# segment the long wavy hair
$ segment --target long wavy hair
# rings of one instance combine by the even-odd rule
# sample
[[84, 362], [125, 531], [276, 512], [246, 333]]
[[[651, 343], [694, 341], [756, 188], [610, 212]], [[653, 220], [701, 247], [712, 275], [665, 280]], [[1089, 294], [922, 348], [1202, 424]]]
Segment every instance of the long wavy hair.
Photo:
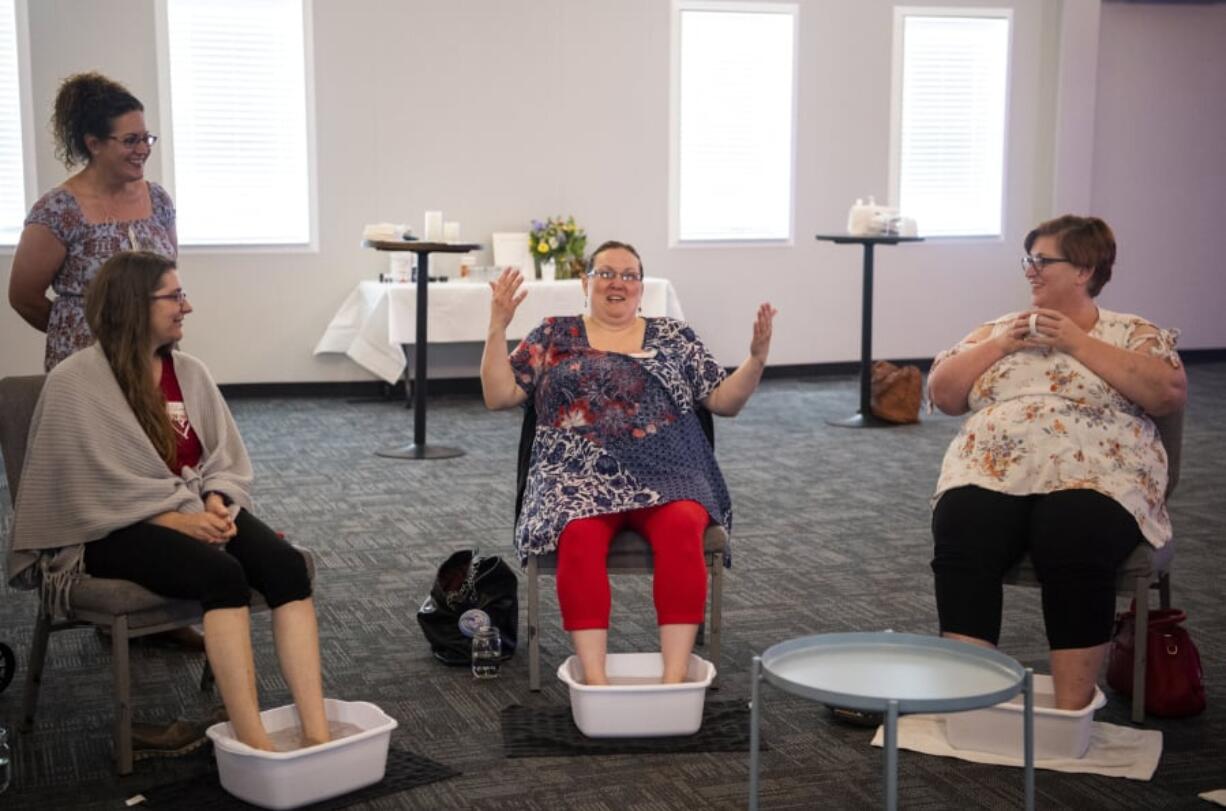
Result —
[[[166, 401], [161, 389], [152, 383], [152, 356], [149, 352], [151, 297], [159, 287], [163, 275], [177, 266], [171, 260], [150, 252], [121, 252], [111, 257], [100, 269], [87, 289], [85, 303], [87, 323], [107, 359], [124, 397], [159, 455], [174, 470], [176, 466], [176, 437], [168, 415]], [[168, 344], [157, 351], [167, 357], [172, 347]]]

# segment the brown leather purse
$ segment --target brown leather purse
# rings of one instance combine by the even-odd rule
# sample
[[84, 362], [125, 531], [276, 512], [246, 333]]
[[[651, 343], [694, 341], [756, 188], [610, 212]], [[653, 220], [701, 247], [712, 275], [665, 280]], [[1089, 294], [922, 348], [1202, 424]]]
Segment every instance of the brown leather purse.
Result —
[[885, 361], [875, 361], [872, 366], [870, 407], [873, 415], [888, 422], [901, 424], [918, 423], [922, 398], [922, 376], [918, 366], [897, 366]]

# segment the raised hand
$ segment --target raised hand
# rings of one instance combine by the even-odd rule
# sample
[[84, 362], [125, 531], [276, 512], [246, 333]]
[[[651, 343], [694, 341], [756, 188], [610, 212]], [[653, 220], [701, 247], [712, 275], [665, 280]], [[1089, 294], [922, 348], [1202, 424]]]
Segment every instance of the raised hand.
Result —
[[773, 317], [779, 312], [768, 303], [763, 303], [758, 308], [753, 327], [753, 334], [750, 346], [750, 356], [764, 365], [768, 357], [773, 330]]
[[492, 292], [490, 324], [492, 328], [496, 328], [504, 331], [509, 325], [519, 305], [527, 295], [527, 290], [520, 290], [524, 278], [518, 268], [508, 267], [495, 280], [489, 283]]

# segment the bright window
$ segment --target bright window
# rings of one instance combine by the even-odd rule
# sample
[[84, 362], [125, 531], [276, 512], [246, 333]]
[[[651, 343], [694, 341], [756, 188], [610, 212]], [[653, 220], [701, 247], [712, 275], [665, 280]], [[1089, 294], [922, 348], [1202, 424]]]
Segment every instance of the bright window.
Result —
[[304, 0], [166, 0], [166, 56], [169, 66], [170, 154], [179, 240], [182, 245], [268, 245], [305, 244], [311, 241], [312, 206], [308, 132], [308, 66]]
[[14, 245], [19, 237], [27, 208], [25, 160], [23, 149], [23, 110], [19, 66], [17, 8], [15, 0], [0, 0], [0, 245]]
[[1004, 167], [1010, 30], [1009, 10], [954, 9], [950, 10], [896, 8], [891, 183], [900, 213], [916, 219], [921, 236], [997, 236], [1003, 232]]
[[796, 4], [699, 2], [695, 0], [674, 0], [670, 234], [672, 242], [787, 240], [792, 235], [795, 83], [795, 47], [798, 10]]

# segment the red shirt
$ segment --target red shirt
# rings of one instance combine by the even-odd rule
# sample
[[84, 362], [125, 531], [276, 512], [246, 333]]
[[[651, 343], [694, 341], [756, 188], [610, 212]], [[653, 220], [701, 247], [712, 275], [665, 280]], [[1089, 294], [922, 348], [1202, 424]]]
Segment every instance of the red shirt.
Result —
[[176, 453], [179, 469], [171, 469], [177, 476], [183, 466], [197, 467], [203, 454], [203, 447], [197, 435], [191, 426], [171, 357], [166, 355], [163, 359], [160, 387], [164, 395], [171, 424], [176, 436]]

